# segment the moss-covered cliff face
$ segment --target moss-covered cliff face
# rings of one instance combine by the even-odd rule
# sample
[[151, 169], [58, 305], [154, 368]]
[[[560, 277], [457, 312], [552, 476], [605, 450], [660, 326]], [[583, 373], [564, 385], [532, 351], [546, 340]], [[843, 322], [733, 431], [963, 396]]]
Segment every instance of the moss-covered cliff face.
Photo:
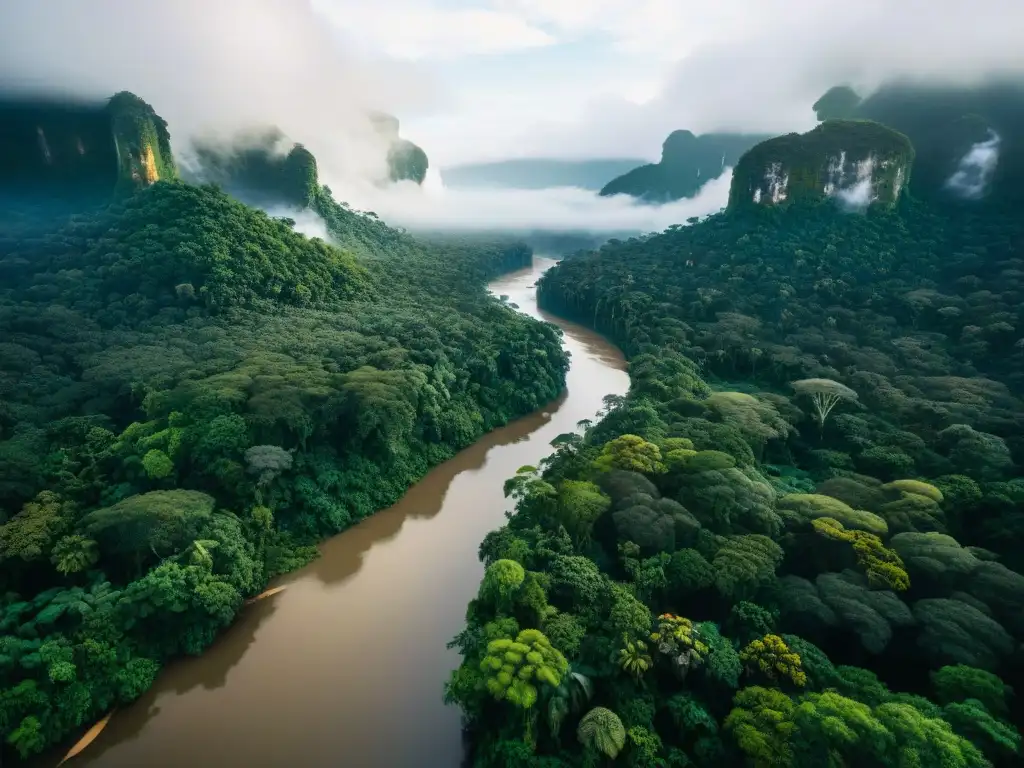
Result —
[[626, 194], [650, 203], [660, 203], [692, 197], [708, 182], [721, 176], [726, 167], [733, 166], [744, 152], [769, 137], [762, 135], [736, 134], [706, 134], [698, 136], [687, 130], [676, 130], [663, 143], [660, 163], [640, 166], [608, 182], [599, 193], [603, 196]]
[[421, 185], [425, 178], [429, 167], [429, 158], [423, 149], [409, 140], [401, 138], [399, 120], [392, 115], [381, 112], [374, 112], [368, 116], [378, 135], [387, 142], [388, 150], [387, 155], [388, 179], [393, 182], [409, 180]]
[[317, 162], [313, 154], [302, 145], [289, 141], [279, 129], [272, 128], [238, 137], [229, 145], [217, 145], [198, 142], [193, 145], [200, 168], [200, 181], [215, 183], [242, 200], [256, 204], [281, 204], [302, 208], [309, 206], [319, 187]]
[[170, 180], [176, 178], [178, 174], [172, 151], [167, 124], [148, 103], [132, 93], [125, 91], [112, 96], [106, 107], [117, 154], [119, 171], [117, 187], [119, 191], [131, 191], [142, 186], [147, 186], [159, 180]]
[[935, 199], [983, 199], [1002, 204], [1020, 204], [1024, 199], [1024, 87], [1020, 83], [996, 82], [977, 87], [930, 86], [899, 84], [885, 86], [863, 100], [846, 86], [831, 88], [814, 106], [820, 120], [842, 115], [879, 122], [907, 135], [915, 147], [914, 177], [909, 189], [917, 197]]
[[128, 92], [117, 93], [107, 103], [91, 104], [55, 99], [7, 99], [0, 102], [0, 187], [8, 194], [21, 197], [38, 195], [53, 198], [72, 196], [107, 198], [116, 192], [126, 192], [162, 179], [175, 178], [177, 173], [166, 122], [143, 100]]
[[907, 137], [885, 126], [870, 121], [850, 120], [829, 120], [806, 134], [788, 134], [762, 142], [744, 154], [734, 170], [729, 203], [730, 209], [814, 203], [830, 199], [855, 207], [877, 206], [888, 207], [895, 205], [909, 181], [915, 150]]

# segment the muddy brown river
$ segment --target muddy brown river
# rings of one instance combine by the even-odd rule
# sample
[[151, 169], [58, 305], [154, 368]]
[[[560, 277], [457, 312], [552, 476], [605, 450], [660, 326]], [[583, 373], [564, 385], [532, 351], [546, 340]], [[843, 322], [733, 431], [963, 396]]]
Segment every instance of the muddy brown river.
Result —
[[476, 555], [483, 535], [504, 523], [503, 483], [522, 465], [535, 464], [551, 451], [550, 440], [599, 412], [605, 394], [624, 394], [629, 386], [623, 358], [614, 346], [587, 329], [544, 315], [536, 307], [533, 283], [554, 261], [536, 258], [534, 267], [506, 276], [489, 286], [496, 295], [506, 294], [524, 312], [556, 323], [565, 330], [564, 344], [572, 354], [566, 393], [543, 409], [491, 433], [427, 475], [395, 505], [322, 544], [322, 558], [280, 580], [288, 589], [243, 609], [235, 624], [202, 656], [168, 664], [152, 689], [132, 706], [116, 712], [102, 736], [68, 765], [106, 768], [458, 768], [463, 749], [458, 709], [442, 704], [442, 685], [460, 658], [444, 646], [462, 628], [467, 602], [475, 595], [483, 569]]

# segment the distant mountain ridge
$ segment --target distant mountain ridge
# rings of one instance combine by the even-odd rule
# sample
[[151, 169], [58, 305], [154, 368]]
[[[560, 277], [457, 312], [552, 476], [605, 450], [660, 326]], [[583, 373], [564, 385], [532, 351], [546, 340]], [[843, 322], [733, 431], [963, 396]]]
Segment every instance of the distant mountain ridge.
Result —
[[877, 121], [907, 135], [913, 144], [916, 154], [911, 191], [921, 197], [945, 197], [958, 196], [950, 182], [961, 167], [971, 149], [992, 141], [989, 158], [975, 158], [976, 164], [986, 161], [991, 165], [985, 170], [986, 178], [975, 179], [977, 189], [974, 196], [1021, 204], [1024, 198], [1024, 84], [1011, 82], [993, 82], [980, 87], [924, 86], [897, 83], [882, 88], [856, 104], [850, 116]]
[[734, 165], [742, 154], [758, 143], [772, 137], [758, 134], [705, 134], [698, 136], [687, 130], [677, 130], [670, 134], [663, 144], [661, 161], [637, 167], [610, 181], [599, 191], [602, 196], [625, 194], [650, 203], [663, 203], [695, 196], [706, 183], [721, 176], [725, 169]]
[[527, 158], [481, 163], [471, 163], [442, 168], [442, 175], [447, 186], [457, 188], [502, 188], [539, 189], [557, 187], [575, 187], [587, 190], [598, 191], [612, 178], [645, 162], [641, 159], [625, 158], [603, 159], [599, 158], [578, 160], [535, 158]]
[[[294, 141], [278, 128], [272, 126], [237, 133], [228, 142], [194, 141], [192, 146], [198, 166], [190, 171], [189, 180], [198, 183], [215, 183], [239, 199], [256, 206], [282, 204], [302, 209], [312, 205], [321, 187], [316, 157], [302, 144]], [[408, 180], [421, 185], [429, 167], [428, 156], [419, 146], [399, 136], [399, 120], [392, 115], [376, 112], [367, 116], [386, 149], [387, 176], [375, 180], [379, 185]]]

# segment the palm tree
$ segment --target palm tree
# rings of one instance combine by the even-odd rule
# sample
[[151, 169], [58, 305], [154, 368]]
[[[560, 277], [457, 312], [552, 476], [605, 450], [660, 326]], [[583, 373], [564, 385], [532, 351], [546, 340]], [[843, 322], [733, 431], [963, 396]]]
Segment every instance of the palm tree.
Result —
[[52, 549], [51, 559], [57, 571], [64, 575], [68, 575], [86, 570], [97, 562], [99, 555], [96, 542], [80, 535], [71, 535], [61, 538]]
[[552, 735], [557, 737], [565, 717], [580, 710], [585, 703], [589, 701], [593, 693], [593, 687], [590, 678], [581, 672], [571, 664], [569, 671], [563, 678], [559, 686], [553, 690], [548, 703], [548, 722]]
[[646, 644], [642, 641], [631, 641], [624, 637], [625, 645], [618, 653], [619, 664], [622, 669], [635, 677], [639, 684], [644, 673], [650, 669], [653, 663], [651, 657], [648, 653]]
[[581, 719], [577, 731], [578, 740], [585, 748], [594, 749], [612, 759], [616, 757], [625, 745], [626, 731], [619, 717], [612, 711], [603, 707], [596, 707], [591, 710]]

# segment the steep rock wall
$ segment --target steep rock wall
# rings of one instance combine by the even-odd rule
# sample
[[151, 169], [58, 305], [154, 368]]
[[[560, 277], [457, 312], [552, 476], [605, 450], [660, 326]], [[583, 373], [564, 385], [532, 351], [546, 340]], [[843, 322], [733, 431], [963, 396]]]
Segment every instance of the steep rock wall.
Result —
[[119, 169], [117, 187], [119, 192], [127, 192], [159, 181], [177, 178], [178, 174], [171, 146], [167, 124], [147, 102], [129, 92], [125, 91], [114, 95], [106, 106], [116, 149]]
[[806, 134], [787, 134], [760, 143], [744, 154], [734, 169], [729, 204], [730, 210], [762, 206], [786, 206], [834, 199], [843, 204], [859, 208], [871, 206], [894, 207], [909, 181], [915, 150], [907, 137], [878, 123], [858, 120], [829, 120]]
[[0, 99], [0, 187], [8, 194], [19, 197], [40, 195], [49, 198], [84, 195], [93, 198], [105, 198], [117, 192], [124, 192], [177, 176], [167, 125], [147, 103], [130, 93], [122, 91], [105, 103], [85, 103], [53, 98], [28, 99], [16, 98]]

